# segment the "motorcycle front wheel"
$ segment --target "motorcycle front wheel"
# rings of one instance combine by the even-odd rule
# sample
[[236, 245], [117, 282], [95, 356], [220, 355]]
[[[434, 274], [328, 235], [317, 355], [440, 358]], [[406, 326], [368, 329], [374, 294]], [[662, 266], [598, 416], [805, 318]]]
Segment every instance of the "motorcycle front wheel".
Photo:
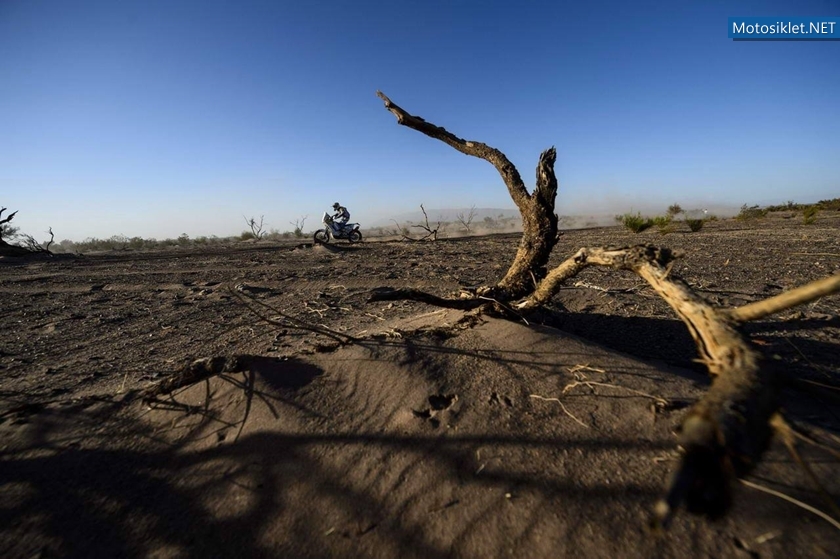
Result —
[[320, 244], [324, 244], [329, 243], [329, 236], [324, 228], [319, 230], [315, 231], [314, 236], [314, 242]]
[[348, 238], [348, 239], [350, 243], [361, 242], [362, 240], [362, 235], [359, 230], [354, 230], [349, 233]]

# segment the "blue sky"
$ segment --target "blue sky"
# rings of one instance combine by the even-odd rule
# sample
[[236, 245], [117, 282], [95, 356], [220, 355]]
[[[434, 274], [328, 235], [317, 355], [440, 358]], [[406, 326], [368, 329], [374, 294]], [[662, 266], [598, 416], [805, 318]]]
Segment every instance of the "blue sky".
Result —
[[493, 167], [398, 124], [374, 93], [381, 88], [396, 104], [465, 138], [485, 142], [506, 152], [530, 185], [540, 150], [557, 146], [558, 213], [622, 212], [646, 206], [731, 204], [809, 201], [840, 196], [840, 42], [734, 42], [726, 37], [728, 16], [839, 16], [840, 4], [826, 0], [779, 2], [698, 1], [504, 2], [463, 0], [191, 1], [72, 1], [0, 0], [0, 206], [21, 210], [14, 223], [39, 238], [52, 225], [58, 239], [114, 236], [163, 237], [236, 234], [244, 229], [243, 216], [264, 214], [269, 227], [290, 231], [290, 222], [308, 214], [306, 229], [315, 228], [320, 214], [336, 200], [349, 206], [354, 221], [369, 223], [419, 208], [514, 207]]

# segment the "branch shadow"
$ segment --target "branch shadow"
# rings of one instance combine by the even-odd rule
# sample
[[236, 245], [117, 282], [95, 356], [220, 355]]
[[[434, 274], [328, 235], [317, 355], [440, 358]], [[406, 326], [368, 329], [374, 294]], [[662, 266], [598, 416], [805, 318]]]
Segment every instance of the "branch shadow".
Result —
[[[541, 471], [527, 465], [538, 455], [562, 462], [561, 453], [633, 457], [671, 451], [672, 442], [592, 435], [572, 436], [361, 432], [325, 417], [299, 400], [325, 372], [305, 361], [252, 357], [247, 370], [227, 372], [160, 397], [143, 406], [129, 398], [121, 402], [91, 401], [31, 409], [2, 426], [8, 435], [12, 428], [24, 430], [0, 454], [0, 488], [5, 496], [0, 508], [0, 553], [5, 557], [147, 557], [153, 555], [184, 557], [351, 557], [383, 553], [388, 556], [442, 558], [486, 535], [487, 523], [499, 522], [500, 504], [522, 498], [532, 519], [551, 515], [557, 500], [578, 514], [565, 520], [568, 532], [587, 539], [588, 516], [598, 518], [613, 505], [637, 512], [660, 495], [660, 480], [583, 480], [561, 469]], [[422, 522], [450, 524], [449, 544], [417, 522], [417, 509], [443, 486], [452, 487], [455, 495], [427, 512]], [[620, 517], [601, 521], [618, 541], [638, 530]], [[271, 419], [270, 428], [245, 428], [256, 412]], [[374, 457], [374, 476], [358, 476], [363, 457]], [[596, 556], [602, 541], [593, 541], [583, 555]], [[637, 543], [654, 555], [659, 548], [640, 537]], [[525, 363], [529, 352], [507, 356], [511, 363]], [[434, 351], [434, 342], [427, 346], [409, 345], [409, 352]], [[432, 471], [413, 486], [404, 481]], [[232, 419], [224, 415], [233, 405], [240, 415]], [[444, 514], [460, 515], [455, 525]], [[479, 453], [504, 460], [479, 459]], [[146, 414], [159, 414], [153, 422]]]
[[[350, 454], [380, 453], [385, 458], [399, 452], [414, 458], [402, 474], [431, 459], [456, 479], [475, 479], [475, 450], [545, 452], [561, 447], [589, 451], [663, 451], [666, 445], [643, 441], [501, 436], [433, 436], [343, 432], [283, 433], [281, 406], [303, 408], [292, 398], [322, 373], [306, 362], [265, 360], [241, 374], [221, 374], [214, 388], [208, 379], [153, 400], [143, 413], [162, 411], [174, 416], [170, 425], [149, 424], [124, 402], [87, 402], [73, 406], [32, 409], [16, 427], [28, 429], [25, 443], [0, 453], [0, 480], [6, 499], [0, 510], [0, 549], [5, 557], [146, 557], [157, 553], [187, 557], [230, 556], [253, 557], [272, 555], [301, 557], [354, 556], [348, 549], [376, 529], [397, 556], [443, 558], [451, 554], [421, 531], [387, 516], [392, 507], [382, 492], [368, 490], [347, 477], [356, 464], [324, 459], [324, 454], [339, 448]], [[574, 481], [502, 468], [488, 468], [477, 482], [483, 486], [508, 491], [511, 487], [593, 504], [621, 497], [653, 499], [657, 486], [619, 485], [584, 487]], [[356, 518], [359, 529], [341, 529], [332, 540], [324, 536], [322, 516], [329, 507], [315, 506], [306, 511], [293, 496], [302, 492], [341, 510], [342, 516]], [[254, 406], [263, 405], [281, 423], [276, 430], [242, 433]], [[235, 422], [225, 421], [218, 412], [227, 405], [217, 385], [227, 386], [244, 402], [243, 415]], [[182, 397], [190, 391], [205, 402], [195, 407]], [[230, 442], [217, 434], [233, 429], [239, 430]], [[277, 525], [277, 518], [295, 516], [296, 522]], [[417, 494], [434, 490], [435, 480], [417, 490]], [[279, 531], [266, 544], [266, 532]], [[234, 497], [247, 503], [239, 507]]]

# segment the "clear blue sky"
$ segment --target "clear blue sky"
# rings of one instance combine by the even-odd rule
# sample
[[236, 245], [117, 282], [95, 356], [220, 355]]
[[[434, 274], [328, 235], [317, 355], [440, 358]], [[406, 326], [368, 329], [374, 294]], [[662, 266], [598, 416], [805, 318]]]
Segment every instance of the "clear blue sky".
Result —
[[506, 152], [530, 185], [539, 152], [554, 144], [558, 149], [559, 212], [624, 211], [646, 199], [665, 205], [766, 203], [791, 199], [806, 202], [840, 195], [840, 42], [734, 42], [726, 37], [728, 16], [839, 16], [840, 5], [833, 1], [517, 1], [468, 0], [174, 1], [0, 0], [0, 205], [19, 210], [16, 225], [40, 238], [50, 225], [59, 239], [119, 235], [161, 237], [236, 234], [244, 229], [243, 215], [264, 215], [269, 227], [290, 231], [289, 222], [308, 214], [306, 229], [315, 228], [321, 212], [340, 200], [362, 224], [425, 207], [514, 207], [493, 167], [398, 124], [374, 93], [379, 88], [400, 106], [465, 138], [487, 143]]

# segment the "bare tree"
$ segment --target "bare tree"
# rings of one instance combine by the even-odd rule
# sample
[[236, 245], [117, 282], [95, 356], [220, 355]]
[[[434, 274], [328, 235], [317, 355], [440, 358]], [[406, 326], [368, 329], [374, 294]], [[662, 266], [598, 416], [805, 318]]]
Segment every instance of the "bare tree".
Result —
[[517, 169], [502, 152], [483, 143], [461, 139], [442, 128], [410, 114], [395, 104], [380, 90], [377, 95], [383, 100], [386, 108], [397, 118], [397, 122], [443, 142], [464, 154], [486, 160], [497, 169], [522, 217], [523, 233], [516, 256], [506, 275], [492, 288], [486, 289], [484, 295], [510, 299], [520, 297], [531, 292], [538, 281], [547, 275], [546, 265], [557, 240], [557, 216], [554, 209], [558, 185], [554, 171], [556, 152], [552, 146], [541, 154], [536, 173], [536, 187], [529, 193]]
[[264, 230], [264, 215], [260, 216], [259, 222], [258, 223], [254, 217], [246, 218], [243, 214], [243, 216], [253, 235], [256, 240], [259, 240], [264, 237], [266, 233]]
[[375, 289], [368, 301], [411, 299], [443, 307], [462, 309], [482, 308], [516, 319], [541, 310], [563, 283], [587, 267], [595, 265], [634, 272], [651, 285], [685, 323], [713, 380], [711, 387], [683, 418], [678, 441], [683, 452], [665, 495], [654, 507], [653, 522], [659, 525], [667, 524], [676, 509], [684, 502], [691, 511], [715, 514], [725, 511], [730, 503], [734, 480], [747, 474], [759, 461], [773, 433], [790, 430], [779, 409], [780, 383], [773, 359], [765, 357], [741, 330], [739, 325], [840, 291], [840, 273], [765, 300], [734, 309], [712, 307], [672, 272], [673, 261], [680, 256], [667, 248], [644, 245], [617, 249], [583, 248], [549, 273], [545, 266], [558, 237], [558, 216], [553, 212], [558, 185], [554, 172], [556, 153], [553, 147], [541, 153], [535, 190], [529, 194], [515, 166], [499, 151], [482, 143], [464, 140], [437, 126], [410, 114], [391, 102], [382, 92], [376, 92], [399, 123], [441, 141], [463, 153], [487, 160], [498, 170], [522, 216], [524, 230], [514, 262], [497, 285], [475, 289], [462, 298], [444, 298], [413, 289]]
[[424, 224], [413, 225], [412, 227], [420, 228], [427, 232], [427, 235], [418, 240], [427, 240], [436, 241], [438, 233], [441, 227], [442, 221], [439, 220], [434, 228], [430, 224], [428, 216], [423, 204], [420, 205], [424, 218]]
[[294, 227], [293, 233], [296, 238], [300, 238], [303, 237], [303, 230], [304, 224], [308, 216], [303, 216], [292, 222], [289, 223]]
[[470, 209], [469, 213], [466, 215], [462, 212], [456, 215], [456, 219], [463, 225], [468, 233], [471, 232], [471, 225], [476, 215], [476, 208], [474, 204]]

